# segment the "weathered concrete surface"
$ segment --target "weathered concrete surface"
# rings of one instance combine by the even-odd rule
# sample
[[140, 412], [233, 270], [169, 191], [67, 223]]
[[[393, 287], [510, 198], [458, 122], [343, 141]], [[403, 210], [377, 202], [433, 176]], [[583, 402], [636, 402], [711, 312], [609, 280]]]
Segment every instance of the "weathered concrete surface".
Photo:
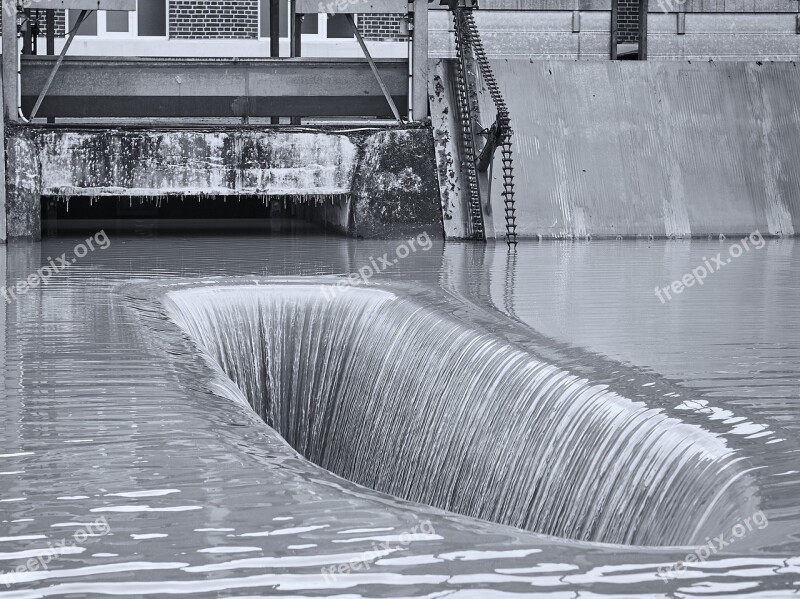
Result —
[[796, 61], [800, 55], [800, 37], [797, 33], [797, 3], [784, 1], [780, 7], [769, 7], [769, 12], [760, 13], [748, 11], [734, 12], [723, 12], [723, 10], [751, 1], [728, 2], [728, 6], [715, 10], [703, 3], [693, 2], [691, 8], [697, 11], [703, 8], [703, 12], [690, 12], [675, 0], [661, 0], [665, 6], [673, 6], [675, 10], [686, 11], [683, 34], [678, 31], [678, 15], [673, 12], [666, 14], [655, 5], [658, 0], [652, 0], [650, 8], [651, 12], [648, 16], [648, 60], [753, 60]]
[[72, 197], [249, 196], [264, 198], [289, 196], [314, 205], [308, 213], [350, 235], [370, 237], [421, 225], [441, 231], [433, 162], [433, 146], [429, 129], [417, 127], [402, 130], [304, 131], [246, 128], [202, 130], [192, 129], [90, 129], [19, 126], [9, 130], [8, 141], [8, 232], [10, 237], [38, 238], [40, 231], [40, 196]]
[[[648, 60], [796, 60], [800, 54], [800, 37], [797, 33], [798, 2], [786, 0], [649, 0], [648, 33]], [[549, 0], [533, 2], [529, 0], [484, 0], [475, 15], [489, 58], [506, 58], [602, 60], [610, 57], [611, 0]], [[436, 58], [455, 58], [452, 15], [444, 10], [432, 10], [429, 18], [430, 56]], [[685, 31], [678, 33], [678, 12], [683, 13], [685, 20]]]
[[[496, 60], [491, 62], [510, 109], [513, 128], [518, 235], [563, 238], [594, 236], [697, 236], [750, 233], [757, 229], [766, 235], [794, 235], [800, 228], [800, 71], [793, 63], [585, 62]], [[495, 158], [492, 202], [497, 236], [503, 235], [499, 152]], [[482, 100], [482, 111], [489, 126], [495, 112]]]
[[468, 190], [463, 185], [462, 164], [464, 159], [462, 154], [461, 129], [458, 116], [457, 91], [455, 80], [448, 65], [455, 66], [454, 61], [440, 59], [430, 61], [428, 90], [436, 159], [436, 170], [439, 186], [443, 226], [446, 239], [465, 239], [470, 237], [471, 229], [468, 207]]
[[[531, 10], [527, 2], [524, 10], [480, 10], [475, 13], [475, 19], [489, 57], [545, 59], [557, 58], [568, 59], [608, 59], [610, 55], [610, 3], [599, 3], [589, 10], [579, 9], [577, 3], [570, 9]], [[429, 33], [430, 45], [429, 56], [433, 58], [455, 58], [452, 13], [438, 10], [429, 13]], [[578, 10], [577, 21], [572, 20], [574, 10]], [[579, 31], [573, 31], [577, 23]]]
[[299, 133], [264, 130], [137, 130], [101, 129], [95, 130], [33, 129], [28, 131], [17, 130], [17, 135], [24, 135], [36, 140], [41, 164], [41, 183], [43, 194], [59, 196], [92, 195], [159, 195], [196, 193], [207, 195], [314, 195], [343, 194], [348, 192], [357, 156], [356, 146], [347, 135], [307, 132]]
[[[469, 189], [462, 184], [466, 177], [463, 133], [457, 105], [451, 105], [451, 98], [456, 98], [457, 90], [456, 84], [457, 76], [455, 61], [443, 59], [430, 60], [429, 77], [429, 95], [433, 133], [435, 145], [436, 171], [439, 183], [442, 217], [445, 237], [449, 239], [475, 239], [475, 234], [469, 211]], [[488, 173], [477, 172], [481, 193], [485, 236], [490, 238], [494, 236], [494, 221], [489, 194], [484, 192], [488, 185]], [[483, 137], [478, 136], [476, 151], [480, 153]]]
[[7, 239], [26, 238], [39, 239], [41, 230], [41, 164], [35, 140], [24, 136], [17, 136], [12, 133], [6, 136], [6, 233]]
[[362, 155], [355, 173], [352, 190], [353, 201], [352, 232], [359, 237], [374, 238], [401, 236], [425, 230], [433, 237], [442, 235], [441, 213], [439, 207], [433, 143], [430, 130], [426, 128], [400, 130], [384, 130], [368, 136], [361, 144]]

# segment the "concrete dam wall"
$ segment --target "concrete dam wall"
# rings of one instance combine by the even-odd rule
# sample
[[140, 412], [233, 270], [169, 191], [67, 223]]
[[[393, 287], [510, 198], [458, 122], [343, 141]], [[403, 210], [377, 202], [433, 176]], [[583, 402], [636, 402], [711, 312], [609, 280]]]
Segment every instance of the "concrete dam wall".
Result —
[[[491, 63], [510, 110], [513, 130], [518, 234], [523, 237], [567, 238], [593, 236], [622, 237], [648, 236], [667, 237], [746, 234], [758, 229], [765, 235], [794, 235], [800, 228], [800, 72], [795, 63], [693, 62], [588, 62], [497, 59]], [[440, 180], [453, 168], [455, 129], [452, 69], [445, 60], [438, 60], [431, 74], [431, 96]], [[462, 191], [451, 183], [441, 198], [447, 237], [464, 237], [468, 231], [458, 194]], [[498, 151], [494, 162], [491, 202], [484, 211], [488, 231], [498, 238], [504, 235], [501, 191], [501, 167]], [[480, 98], [482, 126], [490, 126], [496, 115], [487, 93]]]
[[306, 205], [300, 211], [307, 218], [320, 221], [347, 235], [370, 238], [405, 234], [424, 229], [435, 235], [441, 228], [430, 129], [419, 127], [329, 131], [324, 129], [288, 130], [257, 128], [171, 129], [137, 128], [83, 128], [26, 126], [9, 129], [7, 140], [8, 180], [7, 206], [9, 238], [39, 238], [41, 226], [41, 196], [65, 198], [90, 196], [104, 202], [118, 197], [243, 196], [259, 199], [284, 198]]

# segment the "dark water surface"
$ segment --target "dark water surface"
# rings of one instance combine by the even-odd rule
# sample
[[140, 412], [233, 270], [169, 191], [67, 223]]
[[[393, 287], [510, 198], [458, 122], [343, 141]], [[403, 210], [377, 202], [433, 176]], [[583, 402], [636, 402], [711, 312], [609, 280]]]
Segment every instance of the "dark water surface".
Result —
[[[393, 257], [400, 241], [358, 241], [318, 235], [152, 235], [145, 226], [140, 232], [109, 233], [110, 248], [88, 253], [48, 282], [0, 306], [4, 324], [0, 355], [4, 365], [3, 420], [0, 430], [0, 573], [25, 570], [0, 582], [0, 597], [201, 595], [206, 596], [466, 597], [687, 596], [789, 596], [800, 591], [800, 461], [798, 441], [800, 380], [800, 245], [781, 239], [744, 254], [663, 305], [653, 294], [736, 241], [523, 243], [511, 259], [503, 246], [433, 242], [431, 249], [413, 252], [371, 279], [369, 287], [429, 304], [448, 318], [492, 336], [492, 342], [522, 351], [652, 410], [653, 417], [700, 431], [708, 446], [729, 453], [748, 481], [736, 514], [765, 526], [703, 532], [711, 538], [722, 534], [727, 546], [665, 579], [659, 572], [696, 551], [695, 547], [667, 548], [601, 544], [545, 536], [393, 499], [336, 477], [297, 455], [240, 400], [234, 387], [167, 316], [162, 303], [165, 290], [266, 282], [264, 277], [324, 277], [356, 271], [385, 253]], [[6, 286], [13, 285], [86, 238], [79, 234], [3, 247]], [[30, 558], [48, 556], [50, 546], [60, 546], [60, 555], [26, 566]], [[327, 569], [349, 563], [350, 568], [333, 577]], [[585, 445], [563, 448], [564, 455], [588, 450]], [[464, 401], [491, 401], [490, 392]]]

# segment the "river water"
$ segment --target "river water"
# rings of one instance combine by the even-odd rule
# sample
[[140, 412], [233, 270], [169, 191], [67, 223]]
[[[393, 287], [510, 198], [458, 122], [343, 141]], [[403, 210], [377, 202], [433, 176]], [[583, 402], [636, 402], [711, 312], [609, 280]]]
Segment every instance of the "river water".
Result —
[[[800, 471], [798, 440], [800, 377], [800, 247], [791, 240], [771, 240], [748, 250], [663, 304], [655, 294], [719, 253], [726, 260], [736, 240], [521, 243], [515, 256], [504, 245], [427, 242], [351, 240], [296, 230], [156, 234], [146, 225], [135, 231], [106, 231], [110, 246], [74, 256], [87, 232], [2, 247], [6, 286], [12, 286], [63, 254], [72, 265], [2, 305], [3, 421], [0, 425], [0, 571], [0, 597], [129, 595], [405, 597], [788, 596], [800, 590]], [[318, 352], [348, 324], [354, 331], [345, 345], [329, 345], [349, 360], [347, 374], [316, 371], [310, 348]], [[313, 406], [335, 398], [323, 415], [342, 403], [352, 401], [321, 443], [302, 426], [317, 421]], [[383, 266], [367, 283], [318, 303], [316, 295], [367, 265]], [[397, 499], [339, 477], [299, 456], [261, 417], [312, 460], [357, 482], [407, 498]], [[389, 360], [374, 362], [395, 337], [408, 340]], [[245, 368], [250, 347], [273, 348]], [[256, 396], [273, 398], [257, 413], [246, 404]], [[661, 496], [670, 498], [664, 510], [646, 511]], [[293, 351], [296, 368], [275, 361]], [[519, 517], [527, 501], [539, 518]], [[297, 412], [292, 406], [313, 395], [316, 399]], [[300, 387], [311, 372], [319, 383]], [[428, 413], [440, 410], [433, 429]]]

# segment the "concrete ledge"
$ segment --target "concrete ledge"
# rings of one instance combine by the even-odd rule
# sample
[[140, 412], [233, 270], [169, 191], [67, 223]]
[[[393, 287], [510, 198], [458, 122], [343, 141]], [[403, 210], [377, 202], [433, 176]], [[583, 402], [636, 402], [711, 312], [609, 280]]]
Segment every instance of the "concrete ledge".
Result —
[[322, 221], [351, 236], [368, 237], [392, 236], [425, 227], [433, 235], [441, 230], [431, 131], [427, 128], [355, 130], [288, 130], [265, 128], [159, 129], [13, 126], [7, 130], [8, 178], [7, 190], [8, 230], [9, 238], [39, 238], [41, 226], [41, 196], [65, 198], [80, 196], [107, 197], [222, 196], [289, 197], [311, 204], [307, 216]]

